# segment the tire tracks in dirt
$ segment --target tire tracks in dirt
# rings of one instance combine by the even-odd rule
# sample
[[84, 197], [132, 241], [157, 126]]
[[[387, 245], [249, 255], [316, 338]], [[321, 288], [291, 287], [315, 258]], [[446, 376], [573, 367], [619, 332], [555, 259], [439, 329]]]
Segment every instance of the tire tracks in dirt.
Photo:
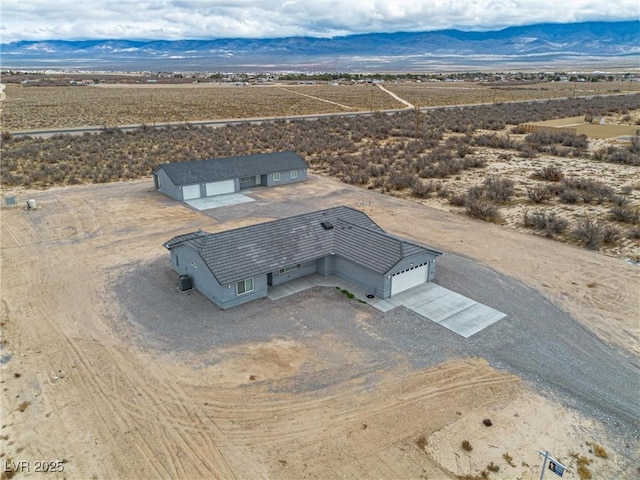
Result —
[[[501, 389], [516, 381], [515, 377], [490, 370], [479, 372], [476, 366], [461, 365], [447, 369], [447, 376], [431, 369], [400, 376], [378, 371], [377, 376], [383, 375], [386, 381], [376, 382], [373, 393], [366, 385], [370, 382], [363, 378], [330, 386], [334, 393], [314, 392], [292, 400], [288, 395], [276, 399], [272, 393], [251, 392], [251, 401], [240, 404], [219, 400], [209, 407], [221, 422], [227, 436], [234, 443], [254, 447], [266, 443], [275, 445], [289, 443], [316, 435], [328, 427], [339, 428], [373, 418], [382, 418], [397, 410], [415, 409], [424, 404], [436, 402], [440, 399], [467, 392], [495, 387]], [[385, 401], [380, 401], [381, 391], [386, 395]], [[344, 399], [358, 399], [348, 403]], [[400, 383], [398, 377], [404, 378]]]
[[[32, 212], [41, 216], [21, 217], [18, 211], [2, 228], [3, 250], [7, 246], [20, 248], [20, 255], [3, 256], [3, 264], [22, 273], [19, 283], [12, 286], [7, 305], [18, 305], [15, 319], [21, 323], [22, 335], [32, 343], [36, 337], [39, 349], [52, 353], [50, 365], [73, 366], [66, 378], [64, 389], [73, 393], [74, 403], [92, 418], [90, 425], [76, 424], [77, 428], [92, 428], [91, 436], [113, 455], [114, 468], [102, 471], [125, 473], [128, 477], [141, 475], [162, 478], [214, 477], [233, 478], [234, 473], [216, 444], [225, 440], [222, 434], [173, 381], [162, 378], [144, 378], [145, 367], [129, 352], [123, 353], [114, 346], [106, 346], [97, 339], [82, 337], [89, 332], [109, 330], [102, 317], [101, 304], [94, 289], [84, 293], [82, 286], [100, 283], [99, 272], [92, 271], [91, 258], [97, 243], [104, 243], [107, 239], [94, 241], [101, 229], [98, 202], [74, 198], [70, 201], [49, 200], [46, 209]], [[62, 386], [53, 384], [44, 372], [39, 375], [39, 382], [45, 393], [43, 397], [57, 411], [68, 409], [70, 405], [55, 401], [55, 391]], [[118, 340], [101, 334], [101, 339], [117, 345]], [[71, 308], [67, 303], [69, 298], [75, 299]], [[43, 448], [37, 448], [37, 454], [44, 454]], [[133, 450], [138, 461], [131, 461]], [[79, 246], [75, 245], [79, 239], [85, 241]], [[53, 223], [64, 228], [52, 228]], [[15, 343], [22, 343], [17, 335]], [[75, 255], [68, 255], [71, 248]]]

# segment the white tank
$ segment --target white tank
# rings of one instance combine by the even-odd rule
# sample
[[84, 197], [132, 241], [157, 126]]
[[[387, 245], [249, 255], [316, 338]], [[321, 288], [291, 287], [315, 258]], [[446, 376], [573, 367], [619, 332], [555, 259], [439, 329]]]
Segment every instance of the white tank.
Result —
[[36, 200], [34, 199], [31, 199], [27, 200], [27, 207], [29, 210], [36, 209], [37, 207]]

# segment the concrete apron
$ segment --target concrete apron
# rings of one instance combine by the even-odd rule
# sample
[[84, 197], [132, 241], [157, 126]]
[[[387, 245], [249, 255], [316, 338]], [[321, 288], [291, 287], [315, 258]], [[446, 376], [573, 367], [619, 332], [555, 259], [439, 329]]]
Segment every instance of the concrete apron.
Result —
[[446, 328], [463, 337], [467, 338], [503, 318], [505, 314], [433, 283], [426, 283], [399, 293], [387, 299], [373, 298], [367, 298], [367, 292], [334, 275], [324, 276], [317, 273], [279, 285], [269, 287], [268, 298], [275, 300], [318, 286], [331, 287], [338, 287], [354, 294], [355, 298], [363, 301], [382, 312], [387, 312], [397, 307], [402, 306]]
[[235, 193], [225, 194], [188, 200], [183, 202], [200, 211], [205, 210], [242, 203], [253, 202], [255, 200], [243, 194]]

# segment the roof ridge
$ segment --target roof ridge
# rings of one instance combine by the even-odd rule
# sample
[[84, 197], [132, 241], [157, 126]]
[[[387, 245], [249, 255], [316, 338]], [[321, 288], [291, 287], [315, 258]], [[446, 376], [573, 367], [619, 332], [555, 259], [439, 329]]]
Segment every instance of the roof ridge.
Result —
[[[366, 216], [370, 219], [366, 213], [348, 206], [336, 206], [322, 210], [318, 210], [281, 218], [244, 226], [216, 232], [216, 234], [223, 234], [229, 232], [234, 232], [245, 231], [251, 229], [288, 221], [292, 221], [304, 217], [309, 217], [321, 214], [326, 215], [328, 212], [336, 210], [347, 209], [360, 213]], [[338, 216], [335, 220], [341, 220]], [[374, 224], [373, 220], [371, 220]]]

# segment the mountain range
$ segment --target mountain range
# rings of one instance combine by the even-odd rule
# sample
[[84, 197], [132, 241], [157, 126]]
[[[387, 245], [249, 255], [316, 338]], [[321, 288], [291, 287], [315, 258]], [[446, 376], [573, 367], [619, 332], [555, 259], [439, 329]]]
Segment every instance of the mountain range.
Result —
[[396, 72], [515, 68], [539, 69], [568, 68], [638, 68], [640, 56], [640, 21], [621, 22], [588, 22], [568, 24], [538, 24], [485, 32], [468, 32], [457, 30], [362, 34], [331, 38], [297, 37], [258, 39], [236, 38], [204, 40], [152, 40], [146, 41], [119, 39], [68, 41], [62, 40], [40, 41], [21, 41], [2, 44], [0, 63], [1, 69], [61, 69], [139, 71], [291, 71]]

